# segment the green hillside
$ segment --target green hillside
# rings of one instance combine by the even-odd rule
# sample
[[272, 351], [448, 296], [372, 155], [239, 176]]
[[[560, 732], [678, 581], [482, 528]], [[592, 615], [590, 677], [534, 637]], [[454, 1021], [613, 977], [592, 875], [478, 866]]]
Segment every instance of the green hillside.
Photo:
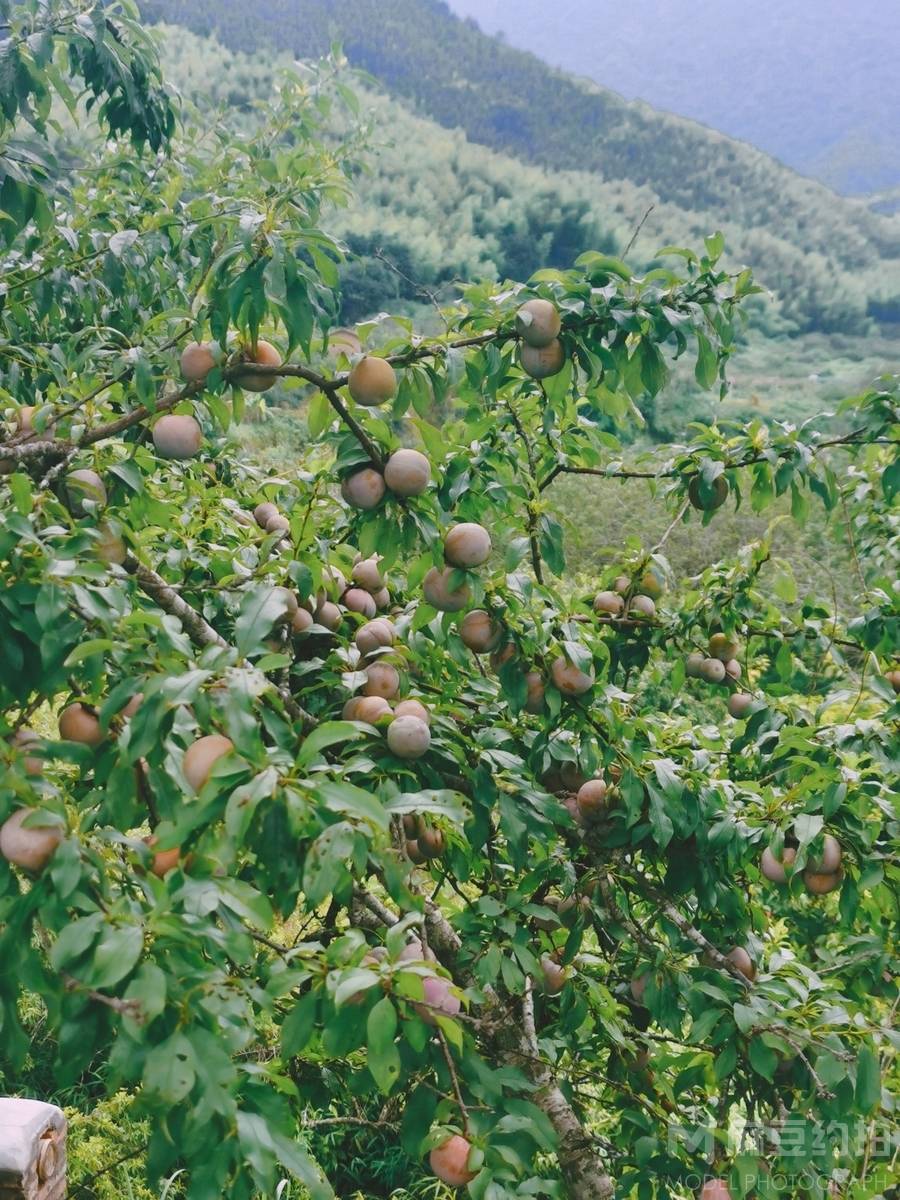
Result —
[[[445, 127], [464, 131], [468, 139], [556, 172], [574, 170], [592, 173], [586, 186], [594, 203], [609, 210], [612, 196], [625, 197], [631, 227], [650, 202], [658, 205], [647, 239], [687, 238], [698, 229], [722, 228], [735, 257], [747, 261], [780, 296], [796, 329], [861, 332], [868, 312], [879, 311], [900, 292], [900, 221], [843, 199], [787, 169], [763, 153], [698, 124], [662, 113], [551, 69], [533, 56], [510, 48], [456, 18], [437, 0], [386, 0], [378, 5], [376, 20], [369, 0], [277, 0], [254, 11], [234, 0], [199, 0], [188, 8], [172, 0], [143, 0], [142, 9], [151, 20], [171, 20], [205, 34], [214, 32], [226, 46], [247, 51], [274, 47], [306, 58], [325, 52], [333, 40], [341, 41], [352, 63], [373, 73], [392, 94]], [[424, 130], [412, 158], [430, 155]]]

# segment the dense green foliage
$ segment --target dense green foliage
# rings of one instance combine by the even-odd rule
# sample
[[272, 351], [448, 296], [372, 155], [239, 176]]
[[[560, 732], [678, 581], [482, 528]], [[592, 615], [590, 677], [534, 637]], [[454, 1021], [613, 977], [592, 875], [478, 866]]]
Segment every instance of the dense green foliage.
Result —
[[[355, 104], [332, 62], [288, 76], [256, 123], [183, 126], [157, 155], [71, 131], [67, 145], [85, 157], [44, 199], [51, 222], [25, 224], [4, 255], [0, 353], [0, 717], [0, 1080], [10, 1092], [34, 1086], [88, 1111], [99, 1104], [97, 1138], [127, 1105], [136, 1116], [121, 1153], [147, 1142], [146, 1170], [195, 1200], [283, 1195], [288, 1174], [303, 1198], [446, 1195], [421, 1160], [465, 1134], [472, 1199], [686, 1200], [705, 1175], [731, 1180], [724, 1196], [821, 1200], [835, 1182], [856, 1200], [884, 1193], [887, 1166], [880, 1125], [896, 1075], [896, 817], [891, 790], [896, 778], [900, 396], [896, 376], [846, 401], [835, 421], [693, 421], [674, 442], [639, 453], [626, 443], [639, 405], [660, 402], [677, 362], [688, 362], [697, 387], [722, 394], [753, 274], [725, 266], [722, 234], [659, 254], [667, 266], [644, 272], [595, 249], [519, 284], [473, 283], [440, 312], [441, 333], [422, 339], [405, 319], [361, 323], [358, 335], [383, 358], [350, 358], [328, 337], [339, 321], [340, 250], [327, 225], [359, 173]], [[665, 556], [677, 528], [704, 546], [722, 503], [804, 520], [816, 505], [824, 538], [851, 539], [858, 591], [840, 599], [824, 574], [803, 587], [763, 538], [680, 579]], [[596, 477], [659, 498], [670, 521], [652, 542], [611, 529], [605, 565], [586, 589], [571, 580], [555, 495], [558, 483]], [[233, 441], [250, 388], [303, 389], [308, 440], [275, 475]], [[562, 325], [542, 382], [524, 344], [538, 332], [517, 310], [536, 296]], [[389, 460], [414, 443], [431, 477], [405, 491]], [[780, 887], [763, 877], [761, 855], [795, 850], [795, 869]], [[498, 656], [474, 655], [467, 623], [479, 607]], [[591, 814], [575, 794], [584, 780], [602, 781], [606, 802]], [[390, 701], [379, 715], [345, 707], [362, 690]], [[700, 653], [718, 684], [688, 677], [686, 655]], [[392, 383], [375, 406], [359, 366]], [[431, 722], [394, 712], [399, 696], [416, 700]], [[390, 635], [365, 623], [380, 604]], [[749, 1121], [760, 1141], [735, 1136]]]
[[[759, 151], [696, 124], [637, 105], [550, 69], [537, 59], [499, 43], [452, 16], [440, 0], [388, 0], [378, 6], [377, 20], [365, 0], [277, 0], [257, 10], [232, 0], [201, 0], [187, 7], [169, 0], [143, 0], [142, 8], [151, 18], [178, 22], [202, 34], [214, 33], [225, 45], [268, 61], [274, 52], [304, 56], [326, 52], [332, 39], [339, 39], [352, 63], [374, 74], [388, 90], [443, 126], [462, 129], [469, 140], [533, 162], [553, 172], [586, 172], [573, 192], [569, 180], [550, 179], [548, 189], [599, 215], [606, 236], [621, 254], [642, 212], [655, 203], [644, 244], [653, 247], [722, 228], [737, 263], [748, 263], [780, 299], [789, 328], [857, 332], [864, 328], [870, 303], [900, 295], [900, 223], [834, 196], [828, 189], [798, 176]], [[441, 141], [432, 155], [427, 148], [434, 134], [427, 125], [413, 125], [392, 112], [385, 129], [398, 125], [399, 184], [414, 198], [416, 182], [438, 163], [449, 173]], [[465, 150], [460, 174], [497, 175], [492, 163]], [[514, 171], [506, 187], [491, 181], [503, 198], [516, 195]], [[398, 200], [390, 185], [383, 199]], [[226, 65], [219, 88], [229, 83]], [[411, 137], [417, 152], [407, 153]]]

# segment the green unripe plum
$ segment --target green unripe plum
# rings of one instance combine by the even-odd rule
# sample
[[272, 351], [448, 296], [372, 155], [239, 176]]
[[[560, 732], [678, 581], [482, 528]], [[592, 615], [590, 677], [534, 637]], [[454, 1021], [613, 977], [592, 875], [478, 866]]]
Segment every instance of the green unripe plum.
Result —
[[400, 449], [392, 454], [385, 465], [384, 474], [385, 483], [390, 490], [397, 495], [408, 497], [418, 496], [425, 492], [431, 482], [431, 466], [427, 456], [413, 449]]
[[356, 403], [366, 407], [380, 406], [391, 400], [397, 391], [397, 380], [393, 367], [382, 358], [366, 356], [359, 361], [350, 372], [348, 383], [350, 393]]
[[547, 347], [558, 337], [561, 327], [561, 318], [556, 306], [548, 300], [537, 298], [525, 302], [517, 312], [515, 321], [516, 331], [525, 343], [530, 347], [539, 349]]

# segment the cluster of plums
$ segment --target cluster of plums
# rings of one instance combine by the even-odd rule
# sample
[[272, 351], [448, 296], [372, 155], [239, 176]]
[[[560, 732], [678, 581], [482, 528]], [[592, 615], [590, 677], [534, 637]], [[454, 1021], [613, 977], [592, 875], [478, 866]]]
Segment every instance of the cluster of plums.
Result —
[[[823, 895], [835, 890], [841, 885], [843, 875], [842, 864], [843, 852], [840, 842], [830, 834], [825, 834], [822, 853], [808, 859], [802, 876], [805, 887], [812, 895]], [[765, 878], [779, 885], [786, 884], [797, 855], [796, 847], [786, 846], [781, 852], [780, 859], [769, 846], [763, 851], [759, 869]]]
[[654, 570], [647, 570], [636, 583], [626, 575], [620, 575], [615, 579], [611, 590], [602, 590], [594, 597], [593, 606], [595, 613], [604, 618], [620, 619], [626, 616], [637, 619], [653, 619], [656, 614], [656, 602], [662, 594], [664, 589], [660, 576]]
[[[686, 677], [699, 679], [711, 684], [735, 683], [741, 678], [742, 669], [737, 657], [740, 649], [739, 644], [725, 633], [719, 632], [712, 634], [709, 639], [709, 655], [705, 656], [699, 652], [690, 653], [685, 662]], [[737, 719], [743, 718], [754, 703], [754, 697], [747, 692], [735, 691], [729, 696], [728, 709], [731, 716]]]

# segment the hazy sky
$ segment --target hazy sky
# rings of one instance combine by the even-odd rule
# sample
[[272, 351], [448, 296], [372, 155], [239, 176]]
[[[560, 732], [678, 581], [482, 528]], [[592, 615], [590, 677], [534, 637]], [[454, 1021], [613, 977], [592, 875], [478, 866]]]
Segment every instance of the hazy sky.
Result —
[[642, 98], [659, 107], [689, 116], [759, 145], [802, 169], [824, 154], [861, 153], [860, 141], [881, 146], [882, 157], [893, 158], [900, 169], [900, 0], [627, 0], [446, 0], [454, 13], [474, 17], [486, 32], [503, 31], [509, 43], [531, 50], [552, 64], [592, 78], [630, 98]]

